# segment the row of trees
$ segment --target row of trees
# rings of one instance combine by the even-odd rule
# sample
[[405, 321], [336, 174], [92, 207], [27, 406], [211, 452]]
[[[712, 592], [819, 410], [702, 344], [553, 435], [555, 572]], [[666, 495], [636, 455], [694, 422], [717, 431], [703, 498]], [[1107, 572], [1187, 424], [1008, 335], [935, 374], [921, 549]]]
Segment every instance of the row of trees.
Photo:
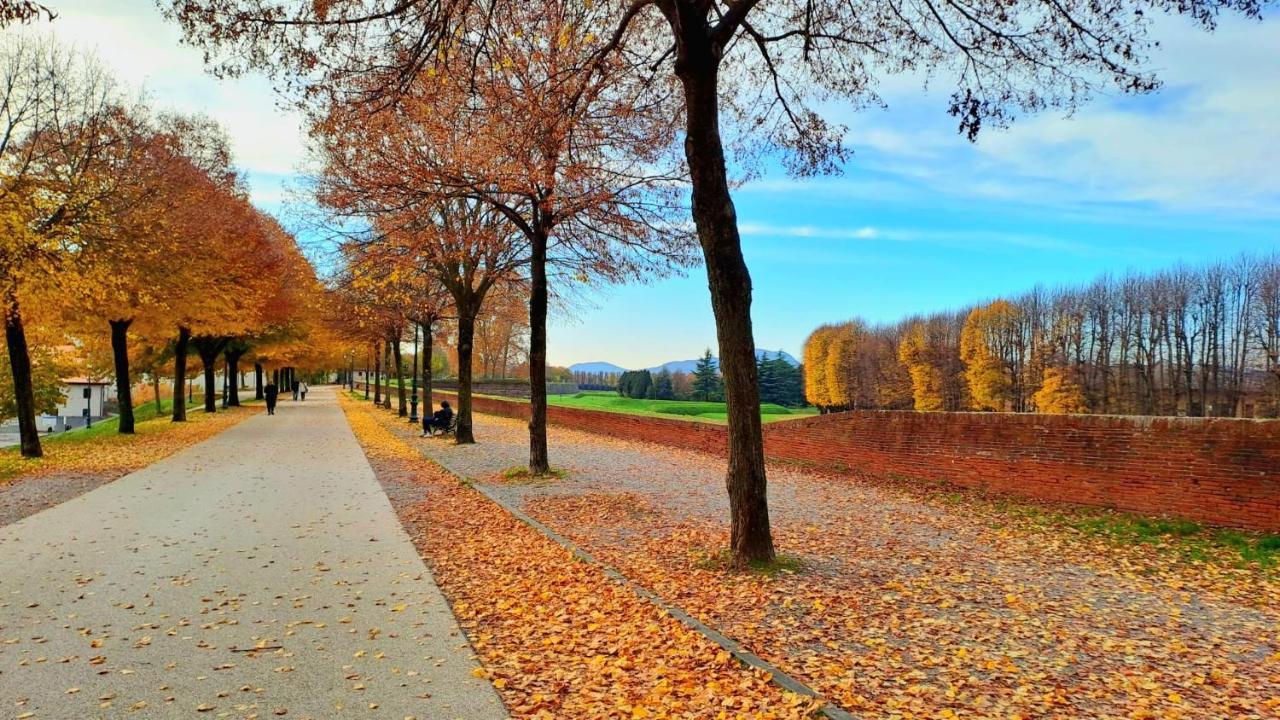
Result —
[[[688, 400], [722, 402], [724, 398], [723, 380], [709, 348], [698, 362], [693, 373], [681, 371], [671, 372], [664, 367], [655, 374], [649, 370], [627, 371], [621, 374], [608, 376], [620, 396], [639, 399]], [[804, 404], [801, 369], [788, 362], [781, 352], [771, 358], [768, 353], [762, 353], [757, 362], [757, 376], [759, 380], [759, 394], [762, 403], [772, 403], [785, 406], [798, 406]]]
[[[1133, 93], [1153, 90], [1158, 80], [1145, 68], [1150, 10], [1182, 13], [1210, 29], [1222, 8], [1257, 16], [1259, 0], [1193, 0], [1175, 4], [1133, 0], [1102, 4], [1074, 0], [991, 4], [846, 0], [604, 0], [600, 2], [428, 0], [384, 3], [367, 0], [170, 0], [171, 13], [226, 71], [263, 67], [314, 112], [327, 159], [328, 197], [344, 215], [370, 219], [373, 237], [429, 232], [449, 224], [437, 209], [443, 203], [472, 203], [507, 221], [499, 242], [525, 248], [530, 314], [530, 470], [545, 472], [545, 317], [551, 278], [649, 279], [657, 267], [636, 258], [682, 259], [688, 247], [683, 216], [691, 214], [714, 308], [729, 427], [727, 484], [732, 516], [731, 549], [736, 562], [773, 559], [751, 311], [752, 285], [741, 247], [727, 156], [733, 152], [747, 173], [776, 158], [797, 175], [836, 171], [844, 161], [843, 130], [818, 112], [838, 99], [860, 105], [877, 101], [872, 86], [884, 73], [915, 72], [955, 89], [948, 109], [970, 139], [986, 124], [1003, 124], [1020, 111], [1073, 107], [1105, 84]], [[680, 184], [690, 184], [689, 214], [682, 214]]]
[[1106, 276], [1084, 287], [1036, 289], [1014, 299], [1000, 299], [968, 310], [907, 319], [897, 324], [874, 327], [858, 321], [818, 328], [805, 344], [806, 395], [812, 403], [830, 409], [859, 408], [911, 408], [919, 410], [992, 410], [1021, 412], [1244, 416], [1280, 416], [1280, 257], [1244, 255], [1227, 262], [1117, 278]]
[[261, 382], [264, 363], [277, 367], [322, 358], [323, 333], [304, 312], [320, 289], [313, 272], [289, 234], [250, 204], [221, 128], [206, 118], [158, 113], [131, 97], [92, 56], [68, 50], [51, 39], [24, 35], [5, 37], [0, 47], [0, 248], [0, 308], [3, 312], [10, 383], [0, 389], [0, 412], [18, 418], [23, 456], [36, 457], [43, 454], [34, 414], [50, 410], [61, 398], [61, 376], [72, 368], [107, 367], [115, 375], [122, 434], [134, 432], [132, 387], [144, 369], [157, 383], [164, 363], [172, 361], [174, 421], [186, 420], [184, 392], [188, 352], [194, 349], [204, 366], [205, 411], [216, 411], [215, 367], [225, 364], [228, 377], [236, 377], [241, 360], [253, 359]]

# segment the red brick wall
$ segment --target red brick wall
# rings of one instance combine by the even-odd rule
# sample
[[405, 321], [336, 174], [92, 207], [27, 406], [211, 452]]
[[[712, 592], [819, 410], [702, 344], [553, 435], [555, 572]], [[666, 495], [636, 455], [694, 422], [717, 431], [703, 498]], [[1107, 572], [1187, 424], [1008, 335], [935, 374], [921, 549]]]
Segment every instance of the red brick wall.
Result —
[[[1168, 514], [1213, 524], [1280, 532], [1280, 421], [1132, 417], [859, 411], [774, 423], [765, 426], [766, 453], [769, 459], [800, 462], [824, 469], [949, 482], [961, 486], [1048, 500], [1114, 508], [1156, 515]], [[558, 407], [550, 407], [550, 423], [621, 438], [647, 441], [719, 454], [726, 452], [726, 429], [722, 425]], [[475, 397], [475, 411], [527, 419], [528, 407], [524, 402]]]

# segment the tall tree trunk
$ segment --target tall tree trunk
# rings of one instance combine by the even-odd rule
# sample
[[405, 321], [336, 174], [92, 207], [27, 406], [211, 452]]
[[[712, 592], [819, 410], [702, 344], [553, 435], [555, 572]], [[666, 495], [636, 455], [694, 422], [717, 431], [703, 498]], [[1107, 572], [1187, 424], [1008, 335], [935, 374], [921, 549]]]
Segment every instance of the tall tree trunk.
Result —
[[528, 426], [530, 441], [528, 470], [533, 475], [542, 475], [550, 472], [547, 438], [546, 349], [547, 343], [546, 330], [548, 298], [546, 268], [548, 237], [548, 223], [541, 216], [535, 226], [531, 246], [529, 318], [530, 328], [529, 363], [530, 401], [530, 418]]
[[369, 357], [366, 355], [366, 359], [363, 377], [364, 395], [364, 399], [369, 401], [370, 393], [369, 383], [370, 381], [370, 372]]
[[260, 362], [254, 362], [255, 380], [255, 399], [259, 400], [264, 399], [264, 373], [263, 368]]
[[21, 456], [28, 458], [42, 457], [43, 453], [38, 429], [35, 420], [35, 403], [30, 353], [16, 292], [10, 289], [5, 300], [5, 330], [19, 426]]
[[132, 400], [127, 341], [127, 333], [133, 319], [109, 321], [111, 332], [111, 342], [116, 379], [119, 411], [118, 434], [133, 434], [135, 430], [135, 420]]
[[432, 393], [432, 384], [433, 366], [432, 362], [433, 346], [433, 321], [422, 324], [423, 336], [423, 342], [422, 353], [424, 358], [422, 370], [422, 394], [424, 406], [422, 413], [422, 418], [428, 418], [432, 416], [434, 408]]
[[180, 326], [178, 339], [175, 348], [175, 364], [174, 385], [175, 389], [173, 401], [172, 422], [183, 422], [187, 421], [186, 412], [186, 394], [185, 389], [188, 346], [190, 342], [191, 333], [189, 328]]
[[381, 404], [382, 389], [381, 386], [381, 367], [382, 357], [381, 344], [378, 342], [374, 342], [374, 403], [375, 407]]
[[457, 426], [455, 437], [457, 444], [471, 444], [475, 442], [473, 431], [472, 407], [472, 372], [475, 319], [478, 308], [469, 304], [458, 304], [458, 342], [457, 346], [458, 362], [458, 393]]
[[240, 406], [239, 395], [240, 388], [238, 363], [245, 350], [233, 351], [228, 350], [223, 352], [227, 365], [226, 370], [227, 376], [230, 380], [228, 389], [227, 406]]
[[228, 340], [224, 338], [201, 337], [194, 340], [195, 345], [203, 366], [204, 390], [204, 412], [209, 413], [215, 413], [217, 409], [216, 362]]
[[154, 401], [156, 409], [156, 416], [159, 417], [163, 410], [162, 402], [160, 396], [160, 382], [158, 374], [153, 370], [151, 373], [153, 388]]
[[686, 107], [685, 155], [691, 175], [692, 211], [703, 252], [717, 330], [721, 372], [724, 380], [728, 417], [729, 450], [726, 483], [731, 509], [731, 550], [735, 564], [741, 566], [754, 561], [770, 561], [775, 557], [767, 501], [767, 489], [751, 313], [752, 285], [742, 253], [734, 206], [730, 195], [718, 117], [718, 60], [704, 26], [680, 28], [685, 44], [675, 70], [683, 85]]
[[419, 419], [418, 415], [419, 403], [419, 370], [421, 355], [419, 342], [420, 324], [416, 322], [413, 323], [414, 335], [414, 356], [411, 371], [411, 391], [409, 399], [410, 405], [410, 414], [408, 419], [410, 423], [417, 423]]
[[400, 337], [395, 337], [392, 342], [396, 379], [397, 390], [398, 412], [398, 417], [407, 417], [408, 413], [406, 388], [403, 383], [403, 362], [401, 342]]
[[391, 380], [390, 376], [392, 367], [392, 343], [389, 341], [383, 345], [383, 357], [384, 379], [386, 386], [383, 398], [384, 402], [384, 406], [387, 410], [392, 408], [392, 403]]

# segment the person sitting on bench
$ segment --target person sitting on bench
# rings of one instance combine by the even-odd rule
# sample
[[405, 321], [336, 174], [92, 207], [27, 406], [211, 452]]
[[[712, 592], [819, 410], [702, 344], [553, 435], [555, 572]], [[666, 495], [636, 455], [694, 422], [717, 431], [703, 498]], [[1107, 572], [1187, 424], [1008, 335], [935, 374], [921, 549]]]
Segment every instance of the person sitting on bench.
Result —
[[441, 408], [429, 417], [424, 415], [423, 424], [423, 438], [432, 435], [434, 430], [438, 430], [442, 432], [448, 431], [453, 420], [453, 411], [448, 401], [442, 401]]

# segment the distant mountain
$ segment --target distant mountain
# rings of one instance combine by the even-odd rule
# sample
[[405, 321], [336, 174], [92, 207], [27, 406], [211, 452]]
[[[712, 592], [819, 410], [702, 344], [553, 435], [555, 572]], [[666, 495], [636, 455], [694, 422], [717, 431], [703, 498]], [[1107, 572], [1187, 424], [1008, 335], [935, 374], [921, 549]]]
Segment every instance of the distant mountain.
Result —
[[606, 362], [596, 361], [598, 362], [589, 362], [570, 365], [568, 369], [573, 372], [594, 373], [602, 373], [607, 374], [620, 375], [625, 372], [625, 368]]
[[[696, 358], [688, 360], [671, 361], [649, 368], [651, 373], [660, 372], [664, 369], [672, 373], [681, 372], [692, 373], [700, 360]], [[767, 354], [770, 359], [776, 358], [780, 351], [774, 350], [768, 350], [757, 348], [755, 352], [757, 360]], [[793, 366], [799, 366], [799, 361], [785, 351], [781, 351], [781, 357]], [[713, 362], [719, 363], [717, 359], [713, 357]]]
[[[569, 370], [573, 372], [594, 373], [602, 373], [616, 375], [621, 375], [627, 369], [608, 362], [597, 361], [570, 365]], [[665, 369], [672, 373], [681, 372], [692, 373], [695, 369], [699, 360], [695, 358], [688, 360], [670, 361], [647, 369], [655, 373]], [[757, 359], [766, 354], [772, 359], [778, 357], [779, 351], [773, 350], [756, 349], [756, 355]], [[780, 356], [793, 366], [799, 366], [799, 361], [788, 353], [782, 351]]]

